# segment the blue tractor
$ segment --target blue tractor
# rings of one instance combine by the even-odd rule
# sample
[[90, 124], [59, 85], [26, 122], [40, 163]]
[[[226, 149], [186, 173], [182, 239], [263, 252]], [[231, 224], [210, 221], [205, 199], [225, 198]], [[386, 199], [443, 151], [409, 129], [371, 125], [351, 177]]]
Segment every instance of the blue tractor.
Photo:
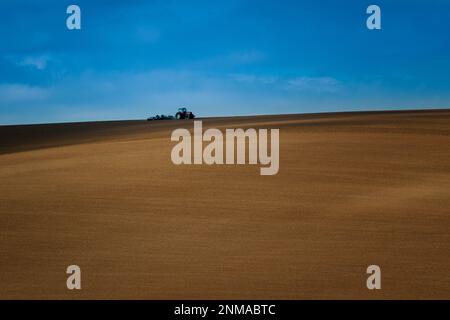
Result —
[[194, 119], [195, 117], [195, 116], [191, 111], [187, 111], [187, 109], [186, 107], [183, 107], [179, 108], [177, 113], [176, 113], [175, 117], [177, 120], [184, 119]]

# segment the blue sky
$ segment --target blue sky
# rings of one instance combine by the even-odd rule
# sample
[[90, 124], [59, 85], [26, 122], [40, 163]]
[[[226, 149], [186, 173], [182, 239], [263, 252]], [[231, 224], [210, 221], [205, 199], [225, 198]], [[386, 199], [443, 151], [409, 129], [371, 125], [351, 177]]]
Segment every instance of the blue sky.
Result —
[[[294, 113], [354, 110], [434, 108], [450, 108], [450, 2], [444, 0], [424, 1], [349, 1], [322, 0], [308, 1], [250, 1], [242, 0], [212, 1], [126, 1], [112, 0], [98, 1], [0, 0], [0, 124], [33, 123], [144, 118], [152, 114], [173, 114], [178, 106], [187, 105], [199, 116]], [[382, 30], [371, 31], [366, 28], [366, 8], [371, 4], [380, 5], [382, 13]], [[82, 30], [69, 31], [66, 27], [66, 7], [75, 3], [81, 7]]]

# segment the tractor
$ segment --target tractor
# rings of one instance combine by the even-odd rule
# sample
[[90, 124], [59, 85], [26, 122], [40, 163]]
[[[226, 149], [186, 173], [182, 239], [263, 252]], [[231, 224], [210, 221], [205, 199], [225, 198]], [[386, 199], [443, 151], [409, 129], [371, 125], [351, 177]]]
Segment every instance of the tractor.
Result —
[[183, 107], [179, 108], [177, 113], [176, 113], [175, 117], [177, 120], [184, 119], [194, 119], [195, 117], [195, 116], [191, 111], [187, 111], [187, 109], [186, 107]]

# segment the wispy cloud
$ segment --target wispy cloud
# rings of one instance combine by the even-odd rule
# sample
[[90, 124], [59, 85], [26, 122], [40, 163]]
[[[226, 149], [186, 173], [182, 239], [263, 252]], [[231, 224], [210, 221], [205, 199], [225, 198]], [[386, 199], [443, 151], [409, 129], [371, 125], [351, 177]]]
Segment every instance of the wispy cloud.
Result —
[[304, 76], [290, 77], [286, 77], [275, 75], [260, 75], [241, 73], [236, 74], [230, 74], [229, 77], [234, 81], [238, 83], [256, 86], [261, 85], [272, 85], [284, 90], [311, 93], [334, 93], [340, 90], [342, 86], [341, 82], [332, 77], [310, 77]]
[[0, 104], [5, 104], [23, 102], [34, 102], [46, 99], [49, 95], [49, 89], [45, 88], [37, 87], [21, 84], [0, 84]]
[[28, 56], [20, 59], [16, 62], [19, 66], [30, 67], [40, 70], [45, 70], [48, 64], [48, 63], [51, 59], [49, 55], [41, 55], [37, 56]]
[[264, 60], [266, 56], [265, 54], [259, 51], [255, 50], [254, 50], [249, 51], [235, 52], [229, 54], [224, 57], [224, 59], [230, 62], [238, 64], [247, 64], [260, 62]]
[[136, 28], [135, 32], [134, 33], [134, 37], [139, 41], [145, 43], [152, 43], [157, 41], [160, 37], [160, 31], [154, 28], [142, 27], [143, 26]]
[[295, 90], [305, 92], [317, 92], [321, 93], [325, 92], [329, 93], [333, 93], [338, 91], [340, 86], [340, 82], [334, 78], [330, 77], [298, 77], [292, 79], [288, 81], [286, 88], [290, 90]]
[[190, 65], [194, 67], [209, 68], [215, 68], [218, 66], [224, 66], [229, 67], [233, 66], [248, 65], [257, 64], [262, 62], [266, 59], [267, 55], [261, 51], [255, 50], [243, 50], [239, 51], [236, 51], [225, 53], [210, 57], [193, 61]]
[[240, 83], [251, 84], [265, 84], [265, 85], [274, 83], [278, 80], [278, 76], [259, 76], [251, 74], [230, 74], [230, 77], [235, 81]]

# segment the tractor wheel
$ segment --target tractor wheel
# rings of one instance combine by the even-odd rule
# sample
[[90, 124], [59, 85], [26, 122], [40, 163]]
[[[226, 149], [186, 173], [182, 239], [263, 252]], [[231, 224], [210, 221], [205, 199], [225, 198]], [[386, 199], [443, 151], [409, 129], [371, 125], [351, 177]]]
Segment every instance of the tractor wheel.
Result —
[[179, 120], [182, 118], [182, 114], [179, 112], [177, 113], [176, 114], [176, 119]]

